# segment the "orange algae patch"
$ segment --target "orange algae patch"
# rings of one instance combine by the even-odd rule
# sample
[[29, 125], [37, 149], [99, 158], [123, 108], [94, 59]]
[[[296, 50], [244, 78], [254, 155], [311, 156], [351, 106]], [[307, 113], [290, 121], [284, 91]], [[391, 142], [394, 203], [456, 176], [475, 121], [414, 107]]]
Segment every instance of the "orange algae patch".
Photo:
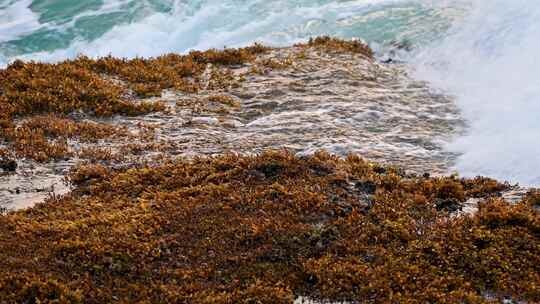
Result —
[[[137, 115], [166, 110], [163, 102], [139, 100], [139, 97], [159, 96], [164, 89], [172, 89], [188, 92], [196, 92], [202, 88], [202, 76], [208, 65], [214, 65], [209, 87], [216, 89], [226, 89], [237, 84], [227, 67], [244, 64], [255, 59], [257, 55], [264, 53], [269, 49], [256, 43], [254, 46], [238, 49], [195, 51], [186, 55], [170, 54], [154, 58], [136, 58], [131, 60], [109, 57], [93, 59], [84, 56], [55, 64], [17, 61], [0, 71], [0, 139], [15, 156], [30, 158], [41, 162], [68, 157], [72, 155], [65, 143], [66, 139], [76, 138], [82, 140], [100, 139], [120, 135], [110, 128], [79, 122], [68, 117], [73, 113], [82, 113], [91, 117], [97, 117], [117, 115]], [[31, 121], [18, 126], [16, 120], [35, 115], [46, 115], [52, 113], [59, 116], [50, 125], [46, 122], [47, 116], [30, 118]], [[58, 124], [65, 123], [66, 129]]]
[[33, 159], [39, 162], [44, 162], [53, 159], [58, 160], [70, 157], [71, 155], [66, 140], [61, 138], [51, 140], [47, 138], [42, 130], [38, 129], [31, 129], [27, 127], [22, 127], [6, 131], [5, 137], [12, 141], [10, 150], [14, 151], [15, 156], [23, 158], [24, 157]]
[[95, 60], [84, 57], [79, 58], [71, 63], [84, 68], [108, 75], [115, 76], [128, 83], [131, 89], [141, 97], [159, 96], [164, 89], [174, 89], [187, 92], [196, 92], [201, 88], [200, 77], [205, 70], [208, 64], [223, 66], [229, 66], [247, 63], [255, 59], [256, 55], [266, 52], [268, 48], [256, 44], [255, 46], [238, 49], [234, 49], [199, 51], [193, 51], [187, 55], [169, 54], [153, 58], [137, 58], [129, 60], [111, 57], [106, 57]]
[[31, 130], [42, 130], [46, 136], [53, 137], [78, 138], [84, 141], [93, 142], [98, 140], [115, 136], [124, 137], [129, 136], [129, 132], [126, 129], [107, 124], [88, 121], [77, 122], [71, 119], [63, 118], [52, 115], [45, 115], [41, 116], [35, 116], [21, 123], [21, 127], [30, 129]]
[[373, 59], [374, 53], [372, 49], [366, 44], [360, 41], [355, 40], [351, 41], [325, 36], [322, 37], [319, 37], [310, 39], [307, 44], [301, 44], [295, 45], [301, 47], [308, 47], [320, 49], [327, 52], [350, 53], [354, 53], [361, 54], [368, 58]]
[[78, 122], [71, 119], [50, 115], [37, 115], [26, 119], [20, 122], [19, 126], [11, 128], [7, 128], [3, 130], [3, 137], [9, 144], [9, 149], [17, 158], [29, 158], [41, 162], [45, 162], [51, 160], [58, 160], [71, 157], [74, 153], [68, 148], [67, 139], [76, 139], [82, 142], [96, 142], [99, 140], [109, 138], [129, 138], [134, 136], [124, 129], [107, 124], [87, 121]]
[[0, 72], [0, 104], [6, 109], [7, 117], [24, 116], [32, 114], [47, 113], [67, 114], [79, 110], [100, 116], [111, 115], [115, 113], [130, 114], [140, 114], [155, 110], [154, 106], [147, 104], [134, 104], [121, 98], [122, 88], [114, 83], [105, 80], [95, 73], [87, 69], [81, 68], [68, 61], [56, 64], [40, 63], [31, 62], [27, 63], [17, 61]]
[[533, 189], [535, 190], [530, 190], [526, 195], [524, 199], [529, 205], [538, 210], [540, 210], [540, 189]]
[[[507, 299], [540, 302], [540, 218], [530, 199], [511, 205], [495, 197], [509, 186], [485, 179], [432, 178], [409, 176], [394, 168], [375, 165], [355, 156], [341, 159], [322, 152], [308, 157], [298, 157], [286, 152], [268, 152], [258, 156], [223, 155], [219, 157], [172, 161], [153, 167], [119, 170], [93, 165], [81, 166], [69, 176], [76, 190], [64, 198], [53, 199], [32, 209], [10, 213], [0, 218], [0, 298], [16, 303], [54, 301], [61, 303], [148, 302], [203, 303], [292, 303], [296, 297], [378, 303], [492, 303]], [[478, 192], [486, 195], [476, 214], [455, 217], [447, 210], [438, 210], [436, 202], [441, 199], [461, 201], [478, 196]]]
[[195, 51], [187, 55], [169, 54], [150, 59], [137, 58], [129, 60], [120, 58], [108, 57], [92, 59], [85, 56], [55, 64], [17, 61], [0, 71], [0, 105], [2, 126], [13, 116], [22, 116], [39, 113], [62, 113], [66, 114], [79, 110], [99, 116], [108, 116], [114, 114], [136, 115], [164, 109], [160, 103], [135, 103], [122, 97], [126, 90], [126, 86], [107, 77], [117, 77], [138, 94], [142, 96], [155, 96], [160, 94], [162, 90], [171, 88], [192, 92], [199, 90], [198, 78], [205, 71], [207, 64], [222, 66], [229, 66], [243, 64], [255, 59], [256, 55], [266, 52], [268, 48], [257, 44], [253, 46], [239, 49]]

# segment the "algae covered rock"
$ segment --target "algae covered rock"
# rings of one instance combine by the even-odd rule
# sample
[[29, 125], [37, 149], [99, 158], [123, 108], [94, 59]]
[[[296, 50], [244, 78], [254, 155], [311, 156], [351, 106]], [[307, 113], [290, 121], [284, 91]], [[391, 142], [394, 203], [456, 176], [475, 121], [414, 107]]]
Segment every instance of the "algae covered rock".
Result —
[[[122, 302], [213, 303], [291, 303], [300, 296], [312, 299], [378, 303], [400, 302], [437, 303], [489, 303], [512, 299], [516, 301], [539, 301], [540, 268], [540, 219], [534, 195], [512, 205], [498, 196], [510, 186], [485, 179], [459, 179], [455, 177], [420, 177], [405, 174], [399, 169], [377, 165], [353, 155], [343, 159], [322, 152], [304, 158], [286, 152], [269, 152], [254, 156], [225, 155], [218, 157], [171, 161], [156, 166], [114, 170], [86, 164], [71, 173], [74, 192], [62, 198], [54, 198], [33, 208], [0, 216], [0, 298], [14, 303], [31, 302], [87, 303]], [[460, 215], [436, 204], [442, 200], [459, 202], [479, 196], [482, 191], [478, 213]]]

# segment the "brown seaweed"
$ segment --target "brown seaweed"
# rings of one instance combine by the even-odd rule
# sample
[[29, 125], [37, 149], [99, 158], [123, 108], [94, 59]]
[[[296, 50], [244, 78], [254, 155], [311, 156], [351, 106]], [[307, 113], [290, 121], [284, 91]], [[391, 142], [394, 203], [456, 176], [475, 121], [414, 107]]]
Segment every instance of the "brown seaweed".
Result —
[[[342, 159], [323, 153], [301, 158], [287, 152], [268, 152], [257, 156], [224, 155], [219, 157], [167, 162], [159, 166], [116, 170], [97, 165], [85, 165], [72, 172], [70, 179], [75, 188], [73, 193], [63, 198], [54, 198], [31, 209], [10, 213], [0, 218], [0, 298], [7, 303], [43, 302], [66, 303], [140, 302], [197, 303], [292, 303], [297, 296], [325, 299], [380, 303], [484, 303], [501, 302], [505, 299], [534, 302], [540, 301], [540, 249], [539, 245], [540, 218], [530, 199], [511, 205], [496, 196], [506, 185], [483, 179], [408, 177], [395, 168], [376, 165], [353, 155]], [[475, 215], [452, 216], [447, 210], [437, 210], [435, 202], [439, 199], [462, 201], [478, 196], [478, 192], [485, 194]]]

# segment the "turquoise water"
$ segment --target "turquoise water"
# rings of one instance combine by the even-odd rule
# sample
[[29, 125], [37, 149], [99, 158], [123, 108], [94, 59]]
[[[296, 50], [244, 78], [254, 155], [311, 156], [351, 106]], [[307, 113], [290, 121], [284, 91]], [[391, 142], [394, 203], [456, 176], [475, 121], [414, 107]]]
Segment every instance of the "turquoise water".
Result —
[[527, 0], [210, 0], [0, 0], [0, 67], [16, 58], [49, 61], [55, 61], [83, 54], [94, 56], [112, 55], [121, 57], [154, 56], [170, 52], [185, 52], [190, 50], [242, 46], [257, 41], [273, 45], [285, 45], [304, 40], [312, 36], [331, 35], [346, 38], [358, 37], [367, 41], [382, 57], [396, 42], [414, 45], [413, 51], [403, 55], [415, 76], [430, 82], [432, 86], [454, 96], [469, 124], [468, 134], [448, 144], [447, 149], [461, 154], [454, 169], [465, 175], [486, 175], [530, 185], [540, 185], [540, 78], [536, 75], [540, 69], [540, 43], [537, 38], [540, 31], [540, 2]]
[[92, 56], [102, 56], [110, 54], [117, 56], [153, 56], [168, 52], [184, 52], [191, 49], [204, 49], [212, 47], [239, 46], [258, 41], [276, 45], [284, 45], [314, 36], [327, 34], [347, 38], [360, 37], [376, 45], [405, 40], [421, 44], [434, 39], [444, 33], [455, 19], [462, 15], [465, 7], [457, 5], [437, 5], [424, 1], [390, 1], [274, 0], [197, 0], [193, 1], [155, 0], [88, 0], [82, 1], [60, 0], [0, 0], [0, 59], [5, 62], [17, 57], [45, 60], [56, 60], [75, 56], [82, 53]]

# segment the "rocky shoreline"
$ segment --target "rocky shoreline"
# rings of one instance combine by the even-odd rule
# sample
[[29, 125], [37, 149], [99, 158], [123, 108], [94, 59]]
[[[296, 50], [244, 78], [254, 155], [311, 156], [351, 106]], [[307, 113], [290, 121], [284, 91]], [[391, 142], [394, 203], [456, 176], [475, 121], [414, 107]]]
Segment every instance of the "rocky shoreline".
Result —
[[[24, 110], [11, 123], [11, 135], [0, 149], [0, 155], [18, 161], [18, 170], [0, 175], [0, 200], [4, 207], [15, 209], [31, 206], [51, 194], [60, 195], [68, 191], [62, 180], [76, 164], [84, 161], [117, 167], [135, 165], [164, 158], [218, 155], [227, 152], [248, 154], [259, 153], [268, 149], [287, 149], [306, 156], [322, 149], [340, 156], [357, 153], [368, 159], [398, 166], [416, 173], [444, 174], [455, 157], [441, 148], [444, 142], [463, 131], [464, 125], [458, 110], [449, 97], [431, 92], [427, 84], [410, 79], [403, 65], [378, 63], [360, 42], [346, 42], [325, 38], [307, 44], [284, 48], [261, 48], [252, 54], [232, 54], [234, 61], [222, 53], [221, 61], [184, 64], [172, 55], [146, 62], [130, 61], [124, 62], [111, 58], [89, 63], [84, 58], [74, 62], [61, 63], [76, 78], [80, 72], [96, 74], [70, 88], [70, 93], [54, 91], [56, 84], [40, 84], [26, 89], [25, 98], [41, 90], [52, 91], [49, 99], [58, 99], [58, 106], [40, 111]], [[114, 103], [161, 105], [156, 110], [148, 109], [149, 113], [134, 116], [121, 109], [97, 114], [92, 104], [68, 109], [66, 115], [59, 115], [63, 109], [61, 98], [78, 100], [88, 98], [84, 93], [96, 78], [109, 88], [94, 97], [113, 99]], [[14, 74], [46, 72], [43, 66], [13, 66], [7, 69], [6, 81]], [[184, 77], [175, 74], [180, 68], [193, 70]], [[177, 78], [176, 82], [163, 84], [161, 77]], [[12, 104], [18, 102], [17, 88], [13, 88]], [[112, 89], [119, 91], [118, 96], [110, 97]], [[155, 86], [164, 90], [150, 91]]]
[[146, 59], [84, 58], [53, 64], [16, 62], [0, 73], [0, 178], [0, 200], [6, 212], [0, 216], [0, 303], [310, 303], [314, 302], [375, 303], [532, 303], [540, 301], [540, 191], [522, 189], [487, 178], [464, 179], [445, 175], [455, 156], [443, 151], [442, 142], [463, 131], [464, 124], [450, 97], [433, 93], [426, 84], [411, 79], [402, 65], [377, 63], [370, 49], [361, 42], [322, 37], [288, 48], [269, 48], [259, 45], [241, 49], [214, 50]]

